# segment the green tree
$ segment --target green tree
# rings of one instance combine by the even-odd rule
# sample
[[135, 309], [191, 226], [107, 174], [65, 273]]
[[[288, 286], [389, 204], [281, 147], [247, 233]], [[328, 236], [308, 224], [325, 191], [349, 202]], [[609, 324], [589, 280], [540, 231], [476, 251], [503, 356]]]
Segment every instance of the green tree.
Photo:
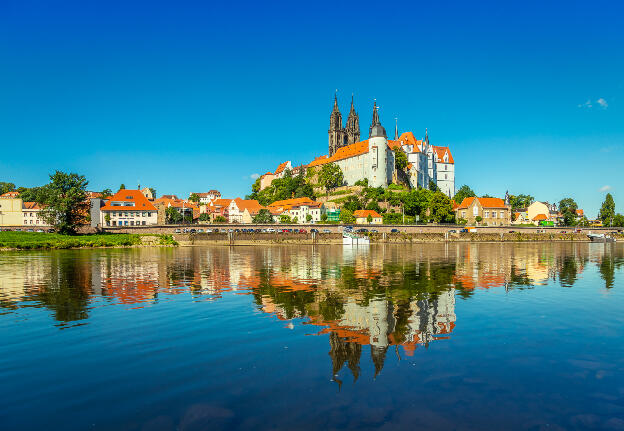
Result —
[[429, 190], [435, 192], [440, 190], [436, 183], [432, 181], [430, 181], [429, 184]]
[[156, 199], [157, 198], [156, 189], [152, 187], [149, 188], [149, 189], [154, 199]]
[[509, 200], [512, 210], [517, 209], [526, 208], [531, 205], [534, 201], [534, 197], [529, 195], [521, 194], [517, 195], [511, 195]]
[[352, 212], [346, 208], [342, 208], [340, 214], [340, 221], [344, 224], [350, 224], [355, 222], [355, 219]]
[[367, 223], [370, 224], [372, 223], [373, 219], [372, 215], [369, 213], [367, 216]]
[[614, 221], [615, 213], [615, 203], [613, 198], [611, 194], [607, 193], [604, 201], [602, 204], [599, 214], [599, 219], [602, 220], [604, 226], [612, 226]]
[[193, 193], [189, 196], [188, 200], [192, 202], [199, 203], [200, 199], [200, 198], [197, 193]]
[[455, 203], [456, 201], [459, 205], [465, 198], [470, 197], [475, 197], [476, 195], [474, 191], [467, 185], [463, 185], [457, 192], [454, 197]]
[[441, 192], [435, 192], [432, 197], [430, 201], [430, 215], [431, 219], [437, 223], [444, 222], [450, 222], [454, 221], [454, 216], [451, 202], [450, 198]]
[[344, 181], [344, 176], [342, 171], [339, 166], [333, 163], [324, 164], [319, 174], [319, 181], [321, 185], [325, 188], [328, 193], [332, 189], [333, 189], [342, 185]]
[[342, 207], [347, 209], [353, 212], [357, 210], [362, 209], [362, 204], [355, 194], [347, 197], [347, 199], [343, 202], [343, 206]]
[[40, 187], [26, 188], [20, 187], [18, 190], [20, 194], [19, 195], [23, 202], [42, 202], [46, 197], [46, 186]]
[[326, 213], [323, 213], [321, 216], [321, 220], [322, 222], [326, 222], [328, 219], [328, 217]]
[[254, 216], [253, 221], [253, 223], [262, 224], [272, 224], [274, 221], [272, 216], [269, 210], [267, 209], [262, 209]]
[[219, 215], [215, 217], [213, 221], [215, 223], [226, 223], [227, 221], [227, 220], [224, 216], [220, 215]]
[[179, 211], [175, 208], [171, 206], [169, 206], [165, 211], [166, 223], [171, 224], [177, 224], [181, 222], [182, 222], [183, 218]]
[[88, 182], [84, 176], [73, 173], [65, 173], [57, 170], [55, 173], [50, 175], [51, 182], [45, 186], [45, 192], [40, 193], [38, 202], [45, 206], [40, 213], [40, 217], [47, 223], [55, 227], [58, 232], [64, 234], [74, 234], [80, 224], [84, 223], [85, 217], [89, 212], [90, 204], [87, 199], [87, 193], [86, 189]]
[[284, 224], [288, 224], [292, 223], [292, 221], [289, 215], [285, 214], [283, 214], [279, 216], [280, 223]]
[[559, 203], [559, 209], [563, 216], [563, 224], [566, 226], [572, 226], [575, 221], [577, 216], [576, 211], [578, 208], [577, 203], [571, 198], [563, 198]]
[[624, 227], [624, 217], [623, 215], [618, 213], [618, 214], [615, 215], [613, 221], [613, 226], [620, 227]]
[[479, 223], [483, 220], [481, 216], [476, 216], [475, 219], [477, 223]]
[[126, 189], [125, 183], [124, 185], [123, 183], [119, 186], [119, 190], [123, 190]]
[[202, 221], [210, 221], [210, 214], [206, 213], [202, 213], [201, 215], [200, 213], [199, 220]]
[[15, 184], [8, 182], [0, 182], [0, 195], [5, 193], [15, 191]]
[[397, 170], [401, 170], [404, 171], [408, 165], [408, 161], [407, 156], [402, 150], [398, 149], [394, 152], [395, 162], [395, 166]]
[[312, 216], [311, 214], [307, 214], [306, 217], [306, 222], [309, 223], [312, 221]]

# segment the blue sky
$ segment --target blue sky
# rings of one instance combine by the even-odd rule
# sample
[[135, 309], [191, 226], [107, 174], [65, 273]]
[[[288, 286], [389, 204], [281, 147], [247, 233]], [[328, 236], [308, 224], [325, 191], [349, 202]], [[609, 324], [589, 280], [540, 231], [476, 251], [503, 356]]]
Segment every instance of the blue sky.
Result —
[[304, 164], [327, 151], [327, 131], [334, 92], [337, 88], [344, 117], [353, 91], [364, 137], [368, 133], [374, 97], [379, 102], [382, 124], [391, 131], [397, 115], [400, 129], [422, 136], [426, 127], [433, 144], [450, 146], [456, 162], [456, 185], [468, 184], [479, 194], [529, 193], [540, 200], [556, 201], [570, 195], [593, 217], [609, 188], [620, 212], [624, 212], [624, 184], [621, 173], [624, 161], [624, 5], [620, 2], [435, 2], [258, 2], [60, 1], [4, 0], [0, 7], [0, 180], [27, 186], [43, 184], [54, 169], [75, 171], [86, 175], [93, 190], [139, 183], [155, 187], [159, 193], [182, 195], [217, 188], [227, 197], [243, 196], [250, 191], [251, 175], [273, 170], [283, 159]]

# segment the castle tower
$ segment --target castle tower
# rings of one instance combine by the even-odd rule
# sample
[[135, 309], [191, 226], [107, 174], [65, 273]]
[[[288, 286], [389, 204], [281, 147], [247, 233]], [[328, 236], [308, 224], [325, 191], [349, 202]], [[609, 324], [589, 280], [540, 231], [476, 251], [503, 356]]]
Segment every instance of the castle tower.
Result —
[[357, 113], [354, 108], [353, 93], [352, 98], [350, 110], [347, 120], [345, 131], [346, 135], [346, 145], [350, 145], [356, 142], [360, 142], [360, 134], [359, 117]]
[[335, 153], [337, 149], [343, 146], [345, 141], [344, 130], [342, 126], [342, 117], [338, 107], [337, 99], [337, 95], [335, 94], [333, 110], [330, 116], [330, 126], [328, 131], [329, 151], [329, 156], [331, 156]]
[[394, 158], [391, 151], [388, 150], [386, 131], [380, 122], [378, 114], [378, 109], [375, 101], [372, 122], [369, 131], [369, 165], [370, 169], [368, 177], [369, 181], [369, 186], [374, 187], [385, 187], [392, 182], [392, 175], [394, 172]]

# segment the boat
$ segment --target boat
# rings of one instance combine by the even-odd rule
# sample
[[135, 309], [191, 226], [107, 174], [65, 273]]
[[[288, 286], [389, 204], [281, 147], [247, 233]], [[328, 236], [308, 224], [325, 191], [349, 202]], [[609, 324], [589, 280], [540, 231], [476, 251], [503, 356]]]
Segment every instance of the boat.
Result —
[[350, 230], [344, 230], [343, 233], [343, 245], [367, 245], [371, 243], [368, 237], [360, 235], [358, 235]]
[[593, 242], [601, 242], [605, 243], [609, 242], [616, 242], [616, 239], [612, 236], [604, 234], [593, 234], [591, 233], [587, 235], [589, 239]]

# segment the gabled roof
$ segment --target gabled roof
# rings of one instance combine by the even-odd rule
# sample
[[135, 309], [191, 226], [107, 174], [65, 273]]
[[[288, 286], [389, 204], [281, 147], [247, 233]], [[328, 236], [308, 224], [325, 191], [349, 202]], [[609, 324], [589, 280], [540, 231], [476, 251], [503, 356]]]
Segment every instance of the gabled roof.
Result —
[[538, 221], [547, 220], [547, 216], [544, 214], [537, 214], [534, 218], [533, 216], [533, 221]]
[[354, 217], [359, 218], [368, 218], [369, 214], [372, 218], [381, 218], [381, 214], [380, 216], [376, 211], [372, 210], [356, 210], [353, 214]]
[[237, 197], [234, 201], [239, 210], [243, 213], [246, 209], [250, 214], [255, 214], [259, 212], [259, 210], [265, 208], [256, 200], [245, 200]]
[[[128, 211], [156, 211], [155, 207], [143, 194], [140, 190], [135, 190], [121, 189], [111, 197], [101, 209], [101, 211], [117, 211], [121, 210]], [[135, 204], [132, 206], [112, 206], [111, 202], [131, 202]]]
[[0, 194], [0, 198], [16, 198], [19, 196], [19, 192], [15, 191], [10, 191], [12, 192], [7, 192], [1, 195]]
[[290, 161], [286, 161], [286, 162], [281, 163], [277, 168], [274, 174], [277, 175], [281, 173], [281, 172], [285, 170], [289, 162]]
[[503, 200], [499, 198], [481, 198], [469, 197], [464, 199], [461, 203], [456, 209], [465, 209], [469, 207], [473, 203], [474, 199], [477, 199], [482, 208], [507, 208]]
[[218, 198], [220, 199], [215, 199], [212, 203], [213, 206], [218, 207], [225, 207], [229, 206], [232, 199], [224, 199]]
[[165, 198], [177, 200], [179, 198], [175, 195], [162, 195], [161, 198]]
[[314, 201], [307, 197], [302, 197], [300, 198], [295, 198], [277, 201], [274, 202], [268, 205], [269, 208], [288, 207], [307, 205], [312, 206], [316, 206], [318, 203]]
[[[454, 161], [451, 153], [449, 147], [433, 146], [432, 147], [436, 154], [439, 162], [443, 162], [445, 163], [454, 164]], [[444, 162], [444, 154], [448, 152], [448, 161]]]
[[399, 138], [399, 140], [402, 144], [403, 145], [408, 145], [413, 146], [413, 152], [421, 152], [420, 145], [424, 142], [416, 139], [412, 132], [403, 132]]

